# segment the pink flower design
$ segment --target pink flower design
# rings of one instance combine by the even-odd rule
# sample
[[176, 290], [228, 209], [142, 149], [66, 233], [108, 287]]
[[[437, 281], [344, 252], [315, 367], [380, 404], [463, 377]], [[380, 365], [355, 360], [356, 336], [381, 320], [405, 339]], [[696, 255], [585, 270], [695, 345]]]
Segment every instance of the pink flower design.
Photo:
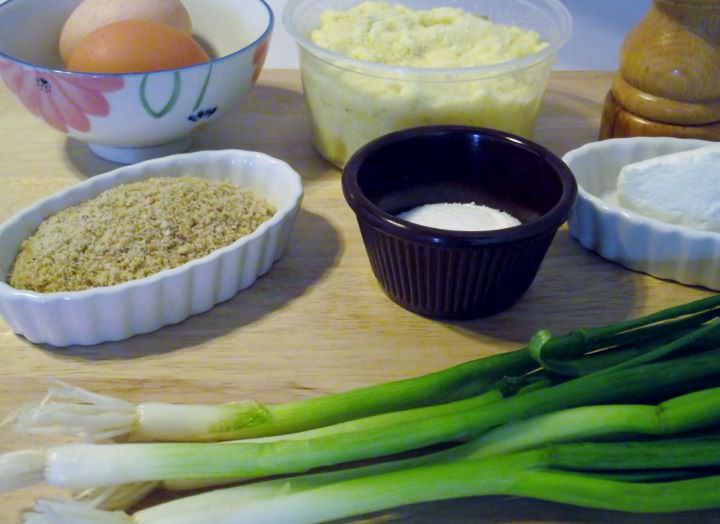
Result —
[[98, 77], [79, 75], [67, 75], [42, 70], [30, 69], [14, 63], [0, 60], [0, 75], [8, 87], [20, 100], [31, 113], [42, 118], [55, 129], [64, 132], [71, 128], [81, 132], [87, 132], [92, 128], [88, 115], [102, 117], [109, 115], [110, 107], [103, 93], [116, 91], [122, 88], [124, 83], [122, 77], [111, 76], [107, 77]]

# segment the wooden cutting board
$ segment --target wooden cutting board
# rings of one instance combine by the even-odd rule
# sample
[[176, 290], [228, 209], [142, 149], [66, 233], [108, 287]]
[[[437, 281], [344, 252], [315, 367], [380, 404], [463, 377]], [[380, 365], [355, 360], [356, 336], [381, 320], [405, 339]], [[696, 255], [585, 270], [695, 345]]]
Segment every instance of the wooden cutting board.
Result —
[[[118, 343], [60, 349], [31, 344], [13, 334], [0, 319], [0, 420], [15, 408], [44, 394], [49, 376], [132, 401], [217, 402], [249, 398], [265, 402], [284, 402], [426, 373], [479, 357], [520, 347], [540, 327], [559, 333], [578, 327], [615, 321], [706, 296], [708, 292], [634, 273], [582, 249], [564, 229], [559, 232], [533, 286], [515, 307], [493, 318], [464, 322], [440, 322], [421, 318], [398, 307], [385, 296], [372, 276], [353, 216], [342, 198], [339, 173], [313, 151], [298, 71], [266, 71], [250, 97], [230, 115], [198, 134], [193, 149], [237, 148], [261, 151], [288, 161], [303, 177], [306, 195], [287, 255], [251, 288], [209, 312], [160, 331]], [[0, 221], [51, 193], [117, 166], [94, 157], [84, 144], [69, 139], [30, 115], [3, 86], [0, 90]], [[629, 523], [668, 524], [720, 521], [720, 511], [668, 516], [638, 516], [586, 510], [514, 498], [492, 497], [400, 508], [376, 517], [382, 521], [504, 523]], [[610, 73], [553, 73], [535, 139], [559, 154], [596, 139], [604, 97], [612, 78]], [[20, 523], [20, 510], [30, 507], [35, 497], [59, 493], [45, 486], [0, 494], [0, 524]], [[5, 427], [0, 433], [0, 453], [47, 442], [20, 437]]]

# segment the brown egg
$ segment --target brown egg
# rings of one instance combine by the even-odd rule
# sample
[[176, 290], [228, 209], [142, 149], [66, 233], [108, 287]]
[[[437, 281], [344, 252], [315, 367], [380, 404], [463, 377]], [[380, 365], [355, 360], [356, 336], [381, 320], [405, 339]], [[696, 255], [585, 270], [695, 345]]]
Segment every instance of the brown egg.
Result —
[[103, 26], [82, 39], [71, 54], [66, 66], [71, 71], [103, 73], [116, 73], [145, 72], [178, 68], [208, 61], [208, 55], [196, 41], [186, 33], [173, 27], [143, 20], [126, 20]]
[[145, 20], [172, 26], [191, 34], [191, 23], [189, 14], [180, 0], [84, 0], [72, 13], [63, 26], [59, 42], [59, 49], [62, 60], [66, 63], [75, 47], [84, 37], [99, 28], [112, 23], [124, 20]]

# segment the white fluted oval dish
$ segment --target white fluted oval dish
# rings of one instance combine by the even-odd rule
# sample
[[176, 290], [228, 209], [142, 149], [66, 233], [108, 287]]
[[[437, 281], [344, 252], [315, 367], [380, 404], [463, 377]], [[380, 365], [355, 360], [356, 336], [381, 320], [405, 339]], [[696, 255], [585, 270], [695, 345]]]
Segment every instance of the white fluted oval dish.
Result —
[[[87, 345], [122, 340], [138, 334], [152, 332], [164, 326], [181, 322], [191, 316], [207, 311], [217, 304], [230, 299], [239, 291], [252, 285], [258, 277], [268, 272], [285, 251], [303, 195], [301, 178], [287, 163], [261, 153], [236, 150], [198, 152], [165, 157], [123, 167], [92, 178], [38, 202], [22, 211], [0, 226], [0, 313], [12, 330], [34, 343], [46, 343], [54, 346]], [[39, 293], [13, 288], [5, 282], [20, 245], [47, 216], [90, 199], [112, 187], [157, 176], [188, 176], [227, 180], [267, 199], [277, 210], [273, 217], [259, 226], [255, 231], [226, 246], [176, 268], [162, 271], [147, 277], [111, 286], [72, 292]]]
[[703, 286], [715, 290], [720, 290], [720, 233], [700, 230], [673, 224], [641, 215], [621, 207], [617, 203], [616, 190], [618, 175], [624, 165], [654, 157], [698, 148], [715, 143], [709, 141], [663, 137], [635, 137], [608, 140], [587, 144], [566, 154], [563, 158], [576, 176], [579, 192], [576, 206], [569, 219], [570, 234], [583, 246], [605, 258], [619, 263], [628, 268], [682, 284]]

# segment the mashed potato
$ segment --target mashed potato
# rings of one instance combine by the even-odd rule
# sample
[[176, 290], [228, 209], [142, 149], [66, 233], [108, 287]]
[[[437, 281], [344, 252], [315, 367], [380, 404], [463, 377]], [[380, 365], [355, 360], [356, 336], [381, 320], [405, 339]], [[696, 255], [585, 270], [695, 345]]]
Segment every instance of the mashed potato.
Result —
[[455, 8], [441, 7], [428, 10], [415, 10], [402, 5], [379, 2], [364, 2], [346, 11], [325, 11], [321, 17], [321, 26], [312, 33], [311, 38], [313, 42], [322, 47], [355, 59], [394, 65], [416, 67], [468, 67], [492, 64], [526, 56], [536, 53], [546, 46], [535, 31], [523, 31], [519, 28], [493, 24], [484, 17]]
[[309, 36], [317, 46], [354, 59], [397, 66], [429, 69], [408, 74], [380, 72], [339, 61], [332, 64], [305, 51], [301, 53], [304, 87], [313, 119], [315, 144], [323, 155], [340, 167], [354, 151], [372, 139], [395, 130], [427, 124], [462, 124], [492, 127], [527, 136], [532, 132], [550, 68], [550, 59], [518, 71], [493, 75], [469, 72], [454, 74], [432, 71], [431, 68], [462, 68], [495, 64], [534, 54], [547, 47], [536, 32], [494, 24], [481, 16], [450, 7], [419, 10], [383, 2], [365, 2], [345, 11], [327, 11], [322, 14], [320, 26]]

